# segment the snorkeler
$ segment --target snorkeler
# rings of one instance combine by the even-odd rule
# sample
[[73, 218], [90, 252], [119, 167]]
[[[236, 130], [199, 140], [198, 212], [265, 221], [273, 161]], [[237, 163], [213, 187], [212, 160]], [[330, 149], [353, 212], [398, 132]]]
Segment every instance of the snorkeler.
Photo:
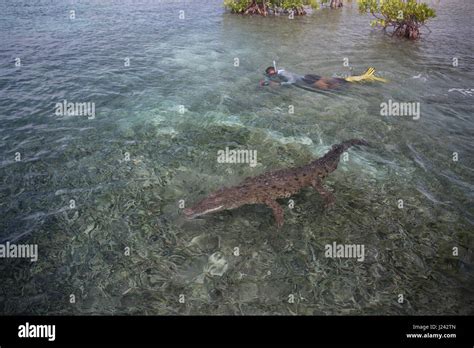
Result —
[[353, 76], [346, 78], [324, 77], [312, 74], [304, 75], [304, 76], [295, 74], [282, 69], [278, 70], [271, 66], [266, 69], [265, 72], [266, 79], [260, 81], [260, 86], [272, 86], [295, 85], [295, 86], [307, 89], [318, 89], [323, 90], [334, 89], [350, 82], [375, 81], [388, 82], [385, 79], [375, 76], [375, 69], [370, 66], [364, 74], [357, 76]]

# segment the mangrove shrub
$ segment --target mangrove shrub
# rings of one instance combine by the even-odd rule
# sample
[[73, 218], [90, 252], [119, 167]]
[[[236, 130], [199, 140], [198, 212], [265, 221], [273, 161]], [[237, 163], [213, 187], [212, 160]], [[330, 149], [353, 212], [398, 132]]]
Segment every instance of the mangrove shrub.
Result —
[[295, 15], [306, 15], [305, 6], [316, 7], [321, 3], [327, 2], [329, 0], [255, 0], [224, 0], [224, 6], [229, 9], [234, 13], [247, 14], [259, 14], [265, 16], [269, 14], [292, 13]]
[[431, 8], [425, 3], [420, 3], [415, 0], [358, 0], [359, 12], [372, 14], [375, 18], [371, 23], [372, 26], [381, 26], [385, 32], [389, 28], [393, 35], [410, 39], [417, 39], [420, 35], [420, 28], [424, 25], [427, 20], [436, 16], [435, 10]]

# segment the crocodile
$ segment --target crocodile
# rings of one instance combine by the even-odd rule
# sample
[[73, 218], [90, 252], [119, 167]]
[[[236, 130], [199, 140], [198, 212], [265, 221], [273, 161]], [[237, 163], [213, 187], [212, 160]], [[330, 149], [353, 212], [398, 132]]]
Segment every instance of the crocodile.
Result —
[[305, 187], [312, 187], [323, 197], [326, 207], [332, 206], [335, 201], [334, 195], [323, 187], [322, 180], [337, 168], [341, 154], [354, 145], [370, 145], [363, 139], [351, 139], [335, 145], [323, 156], [303, 166], [267, 172], [254, 177], [249, 177], [236, 186], [222, 188], [214, 192], [193, 206], [185, 209], [184, 214], [186, 218], [191, 219], [203, 215], [224, 210], [234, 209], [247, 204], [264, 204], [272, 209], [278, 228], [284, 225], [284, 213], [282, 208], [276, 200], [280, 198], [288, 198]]

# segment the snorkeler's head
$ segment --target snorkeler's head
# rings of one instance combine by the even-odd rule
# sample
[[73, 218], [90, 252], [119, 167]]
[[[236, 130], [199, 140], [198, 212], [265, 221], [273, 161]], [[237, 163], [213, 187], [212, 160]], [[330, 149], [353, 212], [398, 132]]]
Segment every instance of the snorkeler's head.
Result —
[[269, 66], [271, 67], [266, 68], [265, 73], [268, 76], [272, 76], [276, 74], [277, 74], [276, 70], [273, 66]]

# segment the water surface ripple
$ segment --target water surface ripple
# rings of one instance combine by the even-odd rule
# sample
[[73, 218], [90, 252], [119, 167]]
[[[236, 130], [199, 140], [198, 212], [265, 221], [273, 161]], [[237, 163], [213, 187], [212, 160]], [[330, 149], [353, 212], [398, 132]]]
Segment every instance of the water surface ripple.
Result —
[[[313, 15], [297, 19], [244, 17], [225, 13], [221, 1], [134, 1], [130, 0], [2, 1], [0, 24], [0, 241], [39, 244], [39, 261], [0, 259], [0, 312], [28, 314], [124, 314], [473, 314], [473, 151], [474, 120], [472, 114], [474, 97], [472, 0], [432, 1], [438, 15], [418, 43], [390, 38], [369, 26], [370, 17], [357, 14], [356, 1], [348, 1], [342, 10], [317, 9]], [[186, 222], [178, 206], [181, 199], [189, 205], [213, 190], [272, 169], [301, 165], [326, 152], [332, 144], [354, 137], [370, 140], [372, 147], [351, 149], [349, 158], [325, 182], [338, 199], [333, 210], [324, 210], [321, 198], [309, 188], [294, 196], [295, 209], [288, 209], [288, 199], [279, 200], [285, 209], [285, 226], [278, 231], [269, 208], [251, 205]], [[334, 76], [356, 74], [373, 65], [390, 83], [353, 86], [339, 93], [313, 93], [295, 88], [261, 89], [256, 86], [273, 59], [279, 66], [295, 72]], [[227, 147], [257, 150], [259, 166], [217, 164], [217, 151]], [[365, 261], [325, 258], [324, 245], [334, 243], [365, 244]], [[380, 103], [389, 101], [420, 102], [421, 118], [380, 116]], [[95, 118], [55, 115], [56, 102], [95, 102]], [[186, 305], [178, 303], [179, 294], [186, 294]], [[70, 305], [69, 294], [75, 294], [78, 303]], [[403, 210], [396, 207], [399, 199], [404, 201]], [[289, 294], [295, 295], [295, 303], [288, 303]], [[404, 294], [405, 303], [398, 303], [399, 294]], [[351, 68], [342, 65], [346, 57]], [[287, 113], [291, 104], [295, 114]]]

